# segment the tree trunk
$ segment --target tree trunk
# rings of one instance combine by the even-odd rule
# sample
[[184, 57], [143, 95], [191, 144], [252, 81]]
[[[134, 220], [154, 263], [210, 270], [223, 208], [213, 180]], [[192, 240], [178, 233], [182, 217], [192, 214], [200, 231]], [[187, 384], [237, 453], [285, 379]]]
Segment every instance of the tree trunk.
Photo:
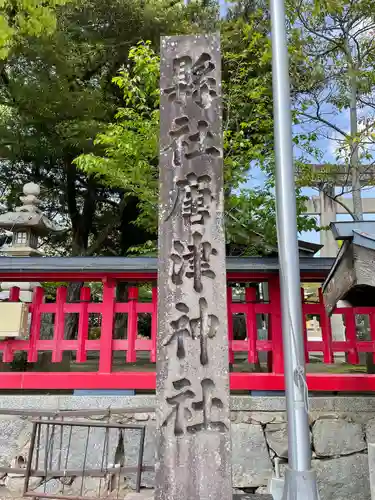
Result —
[[[74, 313], [66, 314], [65, 323], [64, 336], [66, 340], [73, 340], [77, 339], [78, 331], [78, 314]], [[80, 298], [80, 293], [81, 289], [84, 284], [83, 282], [72, 282], [68, 284], [67, 293], [67, 302], [72, 303], [79, 302]]]
[[[115, 319], [115, 325], [114, 338], [119, 339], [125, 339], [127, 334], [127, 318], [126, 314], [119, 314]], [[116, 292], [116, 302], [126, 302], [128, 299], [128, 283], [124, 282], [117, 283]]]
[[[357, 78], [355, 73], [355, 69], [351, 64], [350, 69], [350, 140], [350, 165], [352, 192], [353, 208], [353, 213], [356, 219], [362, 221], [363, 219], [363, 209], [361, 189], [361, 175], [359, 155], [358, 126], [358, 120], [357, 99], [358, 91]], [[373, 357], [373, 353], [366, 353], [366, 363], [367, 373], [375, 374], [375, 366]], [[364, 328], [368, 333], [370, 330], [370, 325], [369, 316], [364, 316]]]
[[[73, 240], [72, 245], [72, 256], [84, 256], [87, 250], [89, 237], [92, 229], [93, 220], [97, 204], [96, 201], [96, 185], [94, 179], [88, 178], [87, 182], [87, 189], [84, 195], [83, 207], [81, 213], [78, 207], [76, 186], [77, 182], [77, 169], [71, 158], [67, 158], [65, 162], [66, 182], [66, 192], [69, 215], [71, 220]], [[66, 314], [65, 329], [65, 338], [70, 340], [76, 338], [78, 329], [78, 314]], [[68, 302], [78, 302], [80, 299], [80, 293], [83, 283], [81, 282], [71, 282], [68, 286], [67, 298]]]
[[361, 191], [361, 186], [359, 154], [358, 146], [359, 147], [357, 135], [358, 131], [357, 93], [358, 92], [356, 75], [354, 73], [354, 68], [351, 68], [350, 83], [350, 136], [351, 140], [350, 145], [350, 167], [352, 188], [353, 212], [357, 220], [363, 220], [363, 211]]

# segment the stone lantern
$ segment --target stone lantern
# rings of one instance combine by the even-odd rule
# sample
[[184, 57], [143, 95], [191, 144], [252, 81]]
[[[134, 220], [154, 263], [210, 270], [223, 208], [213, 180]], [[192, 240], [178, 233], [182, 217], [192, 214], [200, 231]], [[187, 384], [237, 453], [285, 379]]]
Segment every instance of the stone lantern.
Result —
[[[0, 228], [13, 232], [12, 245], [7, 247], [2, 247], [2, 254], [11, 257], [43, 256], [43, 252], [38, 247], [39, 237], [43, 237], [49, 234], [60, 232], [64, 230], [56, 225], [46, 217], [42, 213], [38, 206], [41, 201], [37, 198], [40, 194], [40, 186], [32, 182], [23, 185], [23, 194], [20, 198], [22, 205], [16, 208], [14, 212], [10, 212], [0, 215]], [[3, 300], [11, 287], [16, 286], [20, 287], [20, 299], [25, 302], [30, 302], [32, 297], [32, 290], [39, 283], [11, 283], [6, 282], [1, 283], [2, 295]]]
[[38, 248], [38, 238], [53, 233], [60, 232], [61, 228], [58, 227], [46, 217], [42, 213], [38, 207], [40, 203], [38, 197], [40, 193], [40, 186], [32, 182], [24, 185], [23, 190], [23, 194], [20, 198], [22, 206], [16, 208], [14, 212], [10, 212], [0, 215], [0, 228], [6, 229], [13, 232], [12, 246], [4, 249], [2, 251], [10, 256], [18, 256], [23, 257], [44, 255]]

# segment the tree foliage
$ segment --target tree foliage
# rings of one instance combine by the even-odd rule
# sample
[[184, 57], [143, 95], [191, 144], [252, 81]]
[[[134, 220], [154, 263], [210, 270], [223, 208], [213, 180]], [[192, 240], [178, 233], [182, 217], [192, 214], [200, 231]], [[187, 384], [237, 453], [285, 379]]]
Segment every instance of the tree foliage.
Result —
[[[246, 246], [246, 252], [257, 252], [259, 244], [251, 237], [256, 232], [264, 234], [265, 246], [275, 242], [275, 213], [273, 189], [273, 139], [271, 65], [268, 12], [264, 2], [248, 0], [233, 2], [226, 19], [218, 21], [218, 5], [217, 1], [149, 0], [75, 0], [58, 6], [56, 28], [36, 36], [32, 32], [14, 44], [0, 75], [0, 195], [7, 209], [14, 208], [23, 183], [32, 180], [41, 184], [43, 208], [47, 215], [66, 228], [65, 235], [48, 239], [48, 253], [55, 254], [92, 255], [125, 255], [135, 250], [149, 253], [153, 249], [156, 235], [158, 147], [158, 55], [160, 35], [205, 32], [220, 29], [222, 38], [226, 209], [227, 241]], [[259, 188], [248, 182], [254, 165], [262, 166], [268, 182]], [[311, 219], [300, 217], [300, 229], [311, 227]], [[138, 43], [147, 39], [150, 44]]]
[[78, 167], [104, 184], [124, 190], [124, 196], [135, 196], [139, 200], [140, 212], [140, 222], [151, 232], [155, 232], [157, 221], [157, 174], [159, 110], [159, 58], [153, 50], [150, 43], [141, 43], [129, 50], [129, 60], [133, 70], [123, 67], [113, 81], [123, 93], [124, 107], [119, 108], [116, 115], [116, 122], [109, 125], [103, 133], [98, 134], [95, 140], [95, 144], [104, 150], [105, 156], [100, 156], [92, 153], [79, 156], [76, 160]]
[[[221, 24], [223, 62], [224, 140], [224, 162], [227, 242], [244, 245], [247, 253], [257, 253], [276, 243], [275, 221], [275, 202], [273, 192], [272, 160], [273, 134], [271, 74], [271, 52], [268, 37], [268, 16], [262, 11], [255, 9], [247, 20], [242, 17], [233, 20], [231, 16]], [[122, 90], [124, 106], [119, 109], [114, 123], [96, 137], [95, 143], [100, 151], [82, 155], [75, 160], [79, 168], [104, 184], [124, 189], [125, 196], [135, 195], [138, 200], [139, 214], [137, 224], [148, 230], [154, 239], [156, 234], [158, 197], [159, 69], [159, 57], [152, 49], [150, 43], [146, 42], [133, 47], [130, 52], [130, 65], [122, 70], [112, 81]], [[253, 164], [260, 165], [269, 172], [271, 181], [263, 188], [243, 188]], [[304, 217], [299, 217], [300, 227], [306, 229], [314, 226], [314, 220]], [[253, 237], [258, 231], [264, 235], [263, 241]], [[304, 200], [300, 197], [300, 210]]]
[[[375, 114], [374, 72], [375, 52], [374, 38], [375, 22], [373, 14], [374, 2], [370, 0], [327, 0], [319, 2], [311, 0], [293, 0], [291, 4], [290, 15], [292, 25], [291, 34], [294, 62], [301, 70], [294, 82], [294, 93], [296, 112], [296, 121], [300, 127], [304, 128], [310, 140], [309, 161], [305, 161], [305, 167], [302, 171], [301, 183], [317, 185], [328, 195], [344, 206], [354, 218], [361, 219], [363, 215], [361, 196], [361, 182], [366, 179], [366, 184], [373, 184], [367, 175], [373, 165]], [[311, 158], [317, 163], [323, 163], [327, 158], [326, 151], [322, 150], [321, 143], [327, 144], [334, 161], [330, 159], [329, 163], [317, 173], [310, 168]], [[340, 164], [342, 189], [338, 191], [333, 189], [335, 178], [334, 172], [338, 170]], [[353, 210], [340, 197], [344, 192], [351, 192], [353, 201]]]
[[33, 36], [38, 36], [53, 33], [56, 28], [56, 7], [66, 4], [68, 0], [47, 0], [43, 2], [36, 0], [2, 0], [0, 3], [0, 61], [6, 59], [12, 49], [15, 46], [26, 37]]
[[128, 247], [145, 241], [145, 233], [131, 223], [138, 217], [137, 199], [129, 197], [122, 203], [124, 197], [121, 189], [106, 187], [78, 171], [73, 161], [80, 153], [94, 151], [94, 137], [113, 120], [122, 99], [119, 88], [112, 84], [112, 78], [128, 59], [129, 49], [146, 35], [157, 51], [161, 34], [173, 34], [215, 25], [217, 13], [211, 4], [202, 10], [196, 3], [186, 6], [183, 1], [175, 2], [168, 0], [110, 0], [106, 3], [95, 0], [77, 0], [58, 9], [57, 28], [53, 33], [21, 40], [8, 59], [0, 77], [0, 149], [2, 160], [0, 175], [0, 187], [7, 202], [7, 208], [12, 208], [23, 183], [33, 179], [42, 185], [43, 208], [47, 214], [66, 227], [68, 231], [62, 239], [51, 241], [50, 252], [67, 252], [76, 255], [104, 253], [112, 255], [125, 254]]

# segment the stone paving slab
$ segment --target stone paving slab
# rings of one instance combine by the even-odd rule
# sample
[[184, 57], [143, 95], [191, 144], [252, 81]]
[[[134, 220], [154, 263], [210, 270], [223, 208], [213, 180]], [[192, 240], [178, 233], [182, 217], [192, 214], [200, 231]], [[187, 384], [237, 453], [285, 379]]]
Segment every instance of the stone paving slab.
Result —
[[[139, 493], [131, 492], [125, 496], [124, 500], [154, 500], [154, 495], [152, 490], [145, 490]], [[233, 494], [233, 500], [273, 500], [272, 495], [264, 494]], [[24, 497], [3, 496], [0, 492], [0, 500], [24, 500]]]
[[[233, 494], [233, 500], [272, 500], [272, 495], [264, 494], [249, 494], [244, 493], [244, 494]], [[145, 490], [138, 493], [132, 492], [127, 495], [124, 500], [154, 500], [153, 490]]]
[[133, 492], [132, 492], [126, 495], [124, 500], [153, 500], [154, 496], [154, 494], [153, 490], [144, 490], [139, 493]]
[[234, 494], [233, 496], [233, 500], [273, 500], [273, 499], [272, 495], [266, 494]]

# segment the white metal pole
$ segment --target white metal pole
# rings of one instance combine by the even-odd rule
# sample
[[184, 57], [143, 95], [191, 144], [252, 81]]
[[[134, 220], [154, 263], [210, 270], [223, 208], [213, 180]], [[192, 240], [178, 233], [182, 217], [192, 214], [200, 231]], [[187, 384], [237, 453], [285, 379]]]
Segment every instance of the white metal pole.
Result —
[[308, 391], [306, 382], [303, 337], [302, 311], [300, 289], [300, 276], [295, 185], [293, 158], [292, 127], [288, 54], [285, 24], [286, 20], [284, 0], [270, 0], [271, 5], [273, 73], [274, 124], [275, 140], [277, 225], [280, 272], [283, 340], [288, 428], [288, 465], [283, 496], [283, 500], [315, 500], [319, 498], [314, 473], [311, 469], [311, 455], [308, 413]]

